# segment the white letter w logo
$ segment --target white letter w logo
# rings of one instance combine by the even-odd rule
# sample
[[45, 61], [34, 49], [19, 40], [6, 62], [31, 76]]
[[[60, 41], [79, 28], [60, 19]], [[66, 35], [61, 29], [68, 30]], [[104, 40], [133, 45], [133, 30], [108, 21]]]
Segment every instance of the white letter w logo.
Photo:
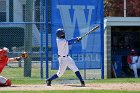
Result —
[[[74, 6], [66, 5], [57, 5], [58, 10], [59, 9], [62, 21], [63, 26], [66, 32], [68, 39], [72, 38], [73, 36], [74, 31], [75, 29], [76, 23], [77, 23], [80, 33], [80, 35], [88, 31], [90, 26], [92, 11], [92, 10], [96, 8], [93, 6], [87, 6], [88, 13], [87, 20], [86, 19], [85, 12], [86, 6], [80, 5], [72, 5]], [[87, 39], [86, 37], [83, 41], [82, 39], [82, 48], [85, 49], [87, 41]], [[71, 9], [73, 9], [73, 12], [70, 12]]]

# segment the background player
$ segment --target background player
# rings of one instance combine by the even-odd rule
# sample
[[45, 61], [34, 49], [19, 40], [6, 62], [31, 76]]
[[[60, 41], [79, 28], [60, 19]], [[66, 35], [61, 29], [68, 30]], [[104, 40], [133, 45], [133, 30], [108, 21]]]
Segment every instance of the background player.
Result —
[[78, 42], [83, 38], [79, 37], [69, 40], [66, 40], [65, 37], [65, 33], [63, 29], [58, 29], [56, 34], [57, 38], [56, 39], [58, 51], [58, 58], [59, 64], [59, 68], [58, 72], [48, 79], [46, 80], [47, 86], [51, 86], [51, 81], [57, 78], [62, 76], [68, 66], [73, 72], [74, 72], [79, 79], [81, 83], [82, 88], [84, 85], [85, 87], [85, 83], [81, 76], [80, 72], [79, 71], [79, 70], [75, 64], [74, 60], [68, 55], [69, 51], [69, 49], [68, 45], [70, 45], [74, 43]]
[[[0, 49], [0, 74], [1, 74], [2, 71], [8, 62], [15, 62], [21, 60], [23, 57], [24, 56], [26, 55], [19, 56], [21, 57], [8, 58], [8, 55], [9, 49], [5, 47], [2, 49]], [[11, 86], [11, 80], [4, 77], [0, 75], [0, 82], [0, 87]]]
[[129, 67], [133, 70], [135, 78], [139, 77], [138, 76], [137, 72], [137, 68], [136, 64], [138, 61], [138, 55], [136, 55], [136, 53], [134, 49], [132, 49], [130, 55], [127, 56], [127, 61], [129, 65]]

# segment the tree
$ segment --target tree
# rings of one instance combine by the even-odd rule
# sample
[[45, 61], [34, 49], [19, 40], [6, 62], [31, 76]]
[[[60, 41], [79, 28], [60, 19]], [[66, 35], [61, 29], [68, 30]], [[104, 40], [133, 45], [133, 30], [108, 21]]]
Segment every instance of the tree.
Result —
[[[116, 16], [123, 17], [124, 13], [124, 0], [104, 0], [104, 15], [107, 16]], [[126, 12], [126, 16], [129, 17], [140, 17], [140, 0], [126, 0], [126, 10], [127, 8]]]
[[[127, 2], [127, 16], [132, 16], [132, 17], [140, 17], [140, 0], [129, 0], [129, 2]], [[127, 0], [128, 1], [128, 0]]]

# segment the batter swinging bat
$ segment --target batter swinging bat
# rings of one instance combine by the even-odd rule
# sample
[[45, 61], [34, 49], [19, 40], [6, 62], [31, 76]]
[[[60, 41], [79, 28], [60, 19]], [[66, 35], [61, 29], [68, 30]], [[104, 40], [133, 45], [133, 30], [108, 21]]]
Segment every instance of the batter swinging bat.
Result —
[[99, 25], [98, 25], [93, 28], [88, 32], [81, 36], [82, 39], [84, 37], [95, 31], [99, 28]]

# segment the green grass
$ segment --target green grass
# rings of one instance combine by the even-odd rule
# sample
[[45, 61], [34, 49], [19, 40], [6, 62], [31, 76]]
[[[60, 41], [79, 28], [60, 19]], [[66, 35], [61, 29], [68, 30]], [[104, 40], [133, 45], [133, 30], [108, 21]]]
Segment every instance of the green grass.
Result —
[[[32, 68], [32, 76], [31, 77], [25, 77], [23, 76], [24, 68], [5, 68], [2, 74], [2, 76], [8, 77], [7, 78], [10, 78], [12, 81], [13, 84], [42, 84], [45, 83], [45, 77], [43, 79], [40, 79], [40, 69], [39, 68]], [[104, 79], [103, 81], [102, 79], [97, 79], [97, 80], [86, 80], [86, 83], [120, 83], [120, 82], [126, 83], [128, 82], [131, 83], [131, 82], [140, 83], [140, 79], [139, 78], [112, 78], [112, 79]], [[63, 79], [71, 79], [73, 80], [76, 79], [76, 77], [75, 74], [71, 70], [67, 70], [64, 74], [60, 79], [63, 80]], [[50, 73], [53, 74], [57, 72], [57, 70], [50, 70]], [[58, 81], [58, 82], [61, 81], [58, 79], [54, 81]], [[44, 69], [44, 72], [45, 72], [45, 69]], [[45, 76], [45, 73], [44, 73], [44, 76]]]
[[87, 80], [87, 83], [140, 83], [140, 79], [138, 78], [113, 78], [109, 79], [103, 79], [91, 80]]
[[[9, 78], [12, 80], [18, 80], [16, 81], [21, 80], [25, 80], [30, 79], [31, 81], [31, 79], [35, 80], [40, 81], [41, 77], [40, 79], [40, 68], [32, 68], [32, 72], [31, 70], [32, 74], [31, 72], [31, 77], [24, 77], [24, 73], [23, 75], [24, 71], [24, 68], [5, 68], [2, 73], [2, 76]], [[77, 78], [74, 73], [70, 70], [67, 70], [61, 78], [62, 79], [77, 79]], [[58, 72], [56, 71], [58, 70], [50, 70], [49, 68], [49, 74], [50, 76]], [[45, 68], [43, 69], [44, 73], [43, 74], [44, 78], [43, 78], [45, 81], [45, 75], [46, 77], [45, 72]]]
[[[5, 68], [2, 73], [3, 76], [11, 78], [14, 78], [19, 79], [17, 78], [21, 79], [24, 78], [23, 74], [24, 72], [24, 68]], [[31, 75], [32, 73], [31, 78], [34, 79], [40, 79], [40, 68], [32, 68], [32, 69], [31, 73], [32, 71]], [[68, 78], [72, 79], [75, 79], [76, 77], [74, 73], [70, 70], [68, 70], [63, 74], [66, 74], [62, 76], [61, 79], [70, 79]], [[49, 75], [51, 76], [53, 74], [57, 73], [57, 70], [50, 70], [49, 68]], [[45, 78], [45, 68], [42, 70], [44, 71], [43, 76], [44, 74], [44, 80]]]
[[[2, 71], [2, 76], [6, 77], [7, 78], [11, 79], [13, 84], [41, 84], [45, 83], [45, 68], [43, 69], [44, 71], [43, 75], [44, 77], [42, 80], [40, 77], [40, 68], [32, 68], [32, 72], [31, 77], [24, 77], [24, 73], [23, 75], [24, 71], [24, 68], [11, 68], [7, 67], [9, 68], [4, 68], [3, 73]], [[76, 79], [76, 77], [74, 73], [70, 70], [69, 70], [65, 72], [65, 76], [64, 74], [60, 79], [62, 80], [63, 79]], [[51, 75], [56, 73], [58, 71], [56, 70], [48, 70], [51, 71], [49, 73], [50, 77]]]
[[[45, 82], [45, 78], [41, 79], [40, 78], [40, 69], [38, 68], [32, 68], [32, 76], [30, 77], [24, 77], [23, 74], [24, 68], [5, 68], [2, 74], [2, 76], [4, 76], [11, 79], [14, 86], [14, 84], [44, 84]], [[111, 90], [45, 90], [47, 91], [42, 90], [39, 90], [35, 91], [0, 91], [0, 93], [140, 93], [140, 91], [127, 91]], [[136, 83], [140, 83], [140, 79], [138, 78], [114, 78], [110, 79], [106, 79], [102, 80], [103, 79], [91, 80], [86, 80], [86, 84], [91, 83], [133, 83], [131, 82]], [[74, 80], [76, 78], [74, 73], [70, 70], [69, 70], [64, 73], [66, 74], [62, 76], [61, 79], [58, 79], [54, 81], [56, 82], [63, 82], [63, 79], [72, 79]], [[50, 73], [53, 74], [57, 72], [57, 70], [50, 70]], [[45, 68], [44, 71], [45, 72]], [[45, 73], [44, 74], [45, 77]]]
[[[102, 80], [98, 79], [100, 80], [86, 80], [85, 82], [90, 84], [91, 83], [140, 83], [140, 79], [138, 78], [113, 78], [115, 79], [110, 79]], [[14, 85], [15, 84], [44, 84], [45, 82], [45, 80], [43, 79], [34, 79], [30, 78], [18, 79], [13, 79], [15, 78], [11, 79]], [[56, 80], [53, 82], [62, 82], [62, 80]]]
[[122, 91], [112, 90], [114, 91], [110, 90], [50, 90], [52, 91], [49, 90], [47, 91], [1, 91], [0, 93], [140, 93], [137, 91]]

